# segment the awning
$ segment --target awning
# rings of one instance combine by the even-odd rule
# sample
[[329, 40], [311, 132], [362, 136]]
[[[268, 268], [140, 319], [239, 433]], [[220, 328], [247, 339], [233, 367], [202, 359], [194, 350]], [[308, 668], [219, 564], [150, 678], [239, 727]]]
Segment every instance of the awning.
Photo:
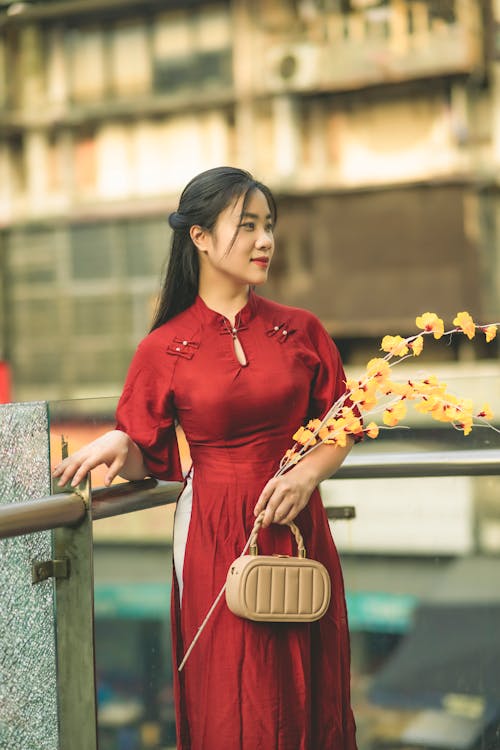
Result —
[[463, 704], [470, 706], [474, 703], [484, 711], [490, 709], [495, 713], [500, 713], [500, 603], [469, 606], [465, 605], [422, 605], [415, 610], [413, 628], [403, 640], [395, 653], [376, 676], [370, 694], [373, 701], [384, 705], [405, 708], [442, 708], [451, 702], [450, 696], [465, 696]]
[[399, 740], [416, 747], [461, 749], [472, 748], [480, 737], [493, 736], [492, 744], [485, 740], [481, 748], [499, 748], [500, 709], [500, 559], [476, 557], [457, 561], [441, 578], [429, 597], [416, 608], [411, 629], [390, 658], [374, 679], [369, 695], [370, 702], [393, 709], [412, 710], [418, 712]]
[[94, 606], [96, 619], [107, 618], [138, 619], [170, 619], [170, 585], [156, 582], [151, 583], [130, 583], [96, 584], [94, 590]]

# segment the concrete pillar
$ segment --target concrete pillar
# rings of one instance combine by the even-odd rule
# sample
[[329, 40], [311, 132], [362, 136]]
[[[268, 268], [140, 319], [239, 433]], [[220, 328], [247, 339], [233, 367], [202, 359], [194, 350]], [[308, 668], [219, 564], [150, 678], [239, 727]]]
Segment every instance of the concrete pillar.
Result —
[[300, 150], [300, 135], [296, 103], [293, 96], [285, 95], [276, 97], [273, 102], [273, 115], [275, 139], [274, 147], [275, 157], [276, 175], [279, 180], [293, 178], [298, 170]]
[[254, 100], [254, 67], [251, 63], [256, 53], [256, 31], [251, 8], [246, 0], [234, 0], [232, 7], [233, 43], [233, 70], [234, 88], [238, 95], [238, 100], [235, 106], [235, 155], [237, 165], [247, 169], [252, 172], [256, 167], [256, 116]]
[[57, 105], [61, 105], [66, 102], [68, 94], [68, 63], [64, 47], [64, 32], [62, 27], [58, 26], [52, 28], [48, 34], [47, 79], [47, 97], [50, 104]]
[[12, 219], [12, 183], [10, 169], [9, 149], [7, 143], [0, 141], [0, 226], [9, 224]]
[[25, 138], [25, 154], [27, 178], [27, 192], [28, 212], [38, 214], [43, 213], [46, 205], [47, 187], [47, 134], [43, 131], [36, 130], [26, 131]]
[[7, 78], [6, 55], [6, 43], [4, 37], [0, 36], [0, 108], [4, 108], [7, 103]]
[[36, 25], [25, 25], [20, 31], [19, 39], [20, 43], [19, 57], [21, 66], [21, 75], [20, 79], [22, 83], [21, 100], [21, 107], [26, 110], [36, 111], [39, 106], [43, 105], [44, 95], [44, 61], [42, 39], [42, 32]]

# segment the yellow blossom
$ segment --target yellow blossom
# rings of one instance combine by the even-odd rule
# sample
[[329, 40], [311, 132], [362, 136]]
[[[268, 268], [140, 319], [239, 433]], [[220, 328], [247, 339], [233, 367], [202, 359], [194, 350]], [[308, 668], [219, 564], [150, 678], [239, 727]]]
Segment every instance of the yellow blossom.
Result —
[[382, 382], [388, 378], [390, 373], [390, 366], [386, 359], [380, 358], [373, 358], [368, 362], [367, 367], [367, 374], [369, 378], [373, 378], [379, 382]]
[[395, 336], [385, 335], [382, 340], [381, 347], [382, 350], [391, 354], [395, 356], [403, 356], [408, 354], [408, 348], [406, 340], [399, 335]]
[[333, 437], [331, 441], [327, 441], [340, 447], [346, 447], [347, 443], [347, 433], [343, 431], [341, 431], [337, 436], [337, 434]]
[[423, 336], [420, 335], [412, 341], [408, 343], [409, 348], [411, 349], [414, 356], [418, 356], [422, 353], [424, 343]]
[[373, 439], [379, 436], [379, 426], [373, 421], [368, 424], [366, 429], [366, 433], [369, 437]]
[[434, 396], [427, 396], [423, 395], [421, 400], [415, 404], [415, 410], [421, 413], [429, 413], [435, 408], [438, 403], [438, 399]]
[[358, 405], [363, 409], [368, 410], [374, 407], [377, 402], [377, 397], [376, 393], [377, 389], [377, 384], [375, 380], [370, 380], [363, 384], [356, 380], [356, 387], [351, 390], [350, 396], [350, 400], [354, 403]]
[[336, 417], [328, 420], [328, 426], [330, 433], [328, 438], [323, 441], [328, 444], [335, 444], [341, 447], [345, 447], [347, 443], [347, 432], [345, 429], [347, 422], [343, 417]]
[[470, 339], [474, 338], [476, 329], [475, 324], [472, 318], [468, 312], [462, 311], [464, 312], [459, 312], [453, 321], [454, 325], [458, 326], [465, 335]]
[[486, 342], [488, 343], [492, 341], [496, 336], [497, 332], [497, 326], [495, 325], [490, 325], [483, 329], [486, 335]]
[[319, 419], [313, 419], [309, 421], [307, 425], [307, 429], [314, 431], [318, 429], [321, 425], [321, 420]]
[[484, 419], [489, 421], [493, 419], [493, 413], [489, 404], [485, 403], [484, 403], [480, 411], [477, 415], [477, 417]]
[[354, 435], [362, 433], [362, 428], [361, 421], [358, 416], [355, 415], [351, 407], [344, 407], [342, 411], [342, 415], [346, 422], [344, 428], [345, 431]]
[[472, 416], [466, 416], [458, 425], [458, 426], [463, 432], [464, 436], [467, 436], [472, 430], [473, 425], [473, 421]]
[[293, 440], [303, 445], [307, 443], [313, 445], [318, 441], [313, 437], [313, 433], [309, 430], [303, 427], [300, 427], [293, 436]]
[[345, 385], [346, 383], [346, 390], [351, 393], [356, 390], [361, 386], [362, 386], [362, 381], [361, 381], [357, 379], [347, 379]]
[[388, 380], [380, 386], [380, 390], [386, 395], [391, 395], [391, 394], [400, 396], [402, 398], [414, 398], [414, 389], [410, 381], [403, 383]]
[[396, 426], [399, 422], [406, 414], [406, 404], [402, 401], [397, 401], [393, 406], [389, 407], [385, 410], [383, 414], [383, 418], [384, 424], [391, 427]]
[[409, 381], [417, 395], [445, 394], [447, 386], [446, 383], [438, 381], [438, 379], [434, 376], [430, 376], [420, 381]]
[[416, 318], [416, 323], [417, 327], [427, 332], [432, 332], [435, 339], [439, 339], [443, 336], [444, 330], [444, 322], [434, 313], [427, 312]]

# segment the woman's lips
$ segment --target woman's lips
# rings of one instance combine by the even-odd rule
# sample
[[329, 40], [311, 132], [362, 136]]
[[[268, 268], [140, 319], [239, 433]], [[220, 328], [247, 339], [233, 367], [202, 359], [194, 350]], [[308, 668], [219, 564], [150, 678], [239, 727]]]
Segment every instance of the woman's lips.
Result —
[[250, 261], [256, 264], [265, 268], [267, 268], [269, 264], [269, 258], [265, 257], [261, 257], [263, 258], [255, 258]]

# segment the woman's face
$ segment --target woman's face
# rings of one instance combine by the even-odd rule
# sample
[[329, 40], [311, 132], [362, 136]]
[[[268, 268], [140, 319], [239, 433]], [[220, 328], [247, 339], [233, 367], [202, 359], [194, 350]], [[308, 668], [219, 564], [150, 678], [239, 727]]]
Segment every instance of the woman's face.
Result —
[[213, 281], [223, 281], [236, 287], [261, 284], [266, 281], [272, 256], [274, 251], [273, 220], [267, 200], [260, 190], [254, 189], [248, 198], [244, 213], [242, 214], [244, 195], [220, 213], [212, 232], [204, 232], [196, 243], [200, 252], [200, 272]]

